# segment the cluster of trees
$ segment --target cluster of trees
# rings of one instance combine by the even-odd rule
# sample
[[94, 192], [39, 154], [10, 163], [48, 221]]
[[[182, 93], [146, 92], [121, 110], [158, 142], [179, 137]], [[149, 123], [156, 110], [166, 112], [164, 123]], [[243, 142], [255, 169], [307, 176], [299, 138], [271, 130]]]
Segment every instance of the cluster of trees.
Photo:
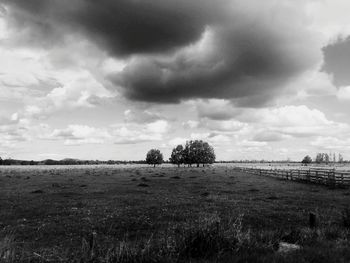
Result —
[[106, 164], [110, 165], [117, 164], [146, 164], [145, 160], [135, 161], [126, 161], [110, 160], [106, 161], [94, 160], [84, 160], [68, 158], [60, 160], [58, 160], [48, 159], [40, 161], [18, 160], [9, 158], [7, 159], [2, 159], [0, 156], [0, 165], [91, 165]]
[[[343, 157], [339, 152], [338, 157], [337, 159], [335, 153], [331, 154], [325, 153], [317, 153], [316, 157], [315, 158], [315, 163], [321, 164], [338, 163], [343, 163], [344, 161]], [[303, 158], [302, 163], [306, 165], [313, 162], [312, 158], [308, 155]]]
[[186, 142], [185, 146], [179, 145], [175, 147], [172, 151], [170, 159], [169, 159], [171, 163], [176, 164], [179, 166], [182, 164], [186, 164], [190, 166], [196, 163], [198, 168], [200, 164], [209, 164], [214, 163], [216, 158], [214, 150], [208, 143], [201, 140], [192, 140]]
[[[192, 167], [192, 164], [196, 164], [198, 168], [200, 164], [204, 165], [214, 163], [216, 158], [215, 153], [213, 147], [208, 144], [208, 143], [201, 140], [192, 140], [186, 142], [185, 146], [181, 145], [176, 146], [172, 151], [171, 156], [169, 159], [170, 162], [179, 166], [182, 164], [185, 164]], [[146, 163], [151, 164], [155, 166], [164, 162], [162, 153], [157, 149], [151, 149], [146, 156]]]
[[38, 164], [38, 162], [25, 160], [6, 159], [2, 159], [0, 156], [0, 165], [34, 165]]
[[38, 164], [47, 165], [93, 165], [106, 164], [110, 165], [117, 164], [144, 164], [145, 162], [144, 160], [138, 161], [126, 161], [110, 160], [106, 161], [96, 160], [82, 160], [78, 159], [66, 158], [67, 159], [59, 160], [55, 160], [49, 159], [38, 162]]
[[340, 163], [344, 162], [343, 157], [339, 152], [338, 156], [338, 160], [336, 157], [335, 153], [331, 154], [323, 153], [319, 153], [316, 155], [315, 162], [318, 163], [327, 163], [327, 164], [331, 162], [336, 163], [336, 162]]

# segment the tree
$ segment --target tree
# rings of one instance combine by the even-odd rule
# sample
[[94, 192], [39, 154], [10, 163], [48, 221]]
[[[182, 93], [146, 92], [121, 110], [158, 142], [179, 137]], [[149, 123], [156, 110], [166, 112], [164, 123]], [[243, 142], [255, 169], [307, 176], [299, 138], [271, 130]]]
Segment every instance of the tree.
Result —
[[322, 153], [317, 153], [315, 160], [316, 163], [323, 163], [324, 162], [324, 158]]
[[188, 166], [192, 166], [192, 162], [193, 158], [191, 150], [190, 145], [192, 142], [193, 141], [187, 141], [183, 150], [183, 159], [184, 163], [188, 165]]
[[146, 163], [154, 165], [154, 167], [158, 164], [162, 164], [163, 162], [163, 156], [159, 149], [152, 149], [147, 153], [146, 158]]
[[178, 145], [172, 150], [171, 157], [169, 159], [170, 162], [178, 165], [179, 168], [180, 164], [184, 163], [184, 149], [182, 145]]
[[319, 153], [316, 155], [315, 162], [321, 164], [319, 163], [324, 163], [328, 164], [330, 160], [330, 158], [328, 154], [326, 153]]
[[0, 158], [0, 165], [4, 164], [3, 163], [3, 161], [1, 157]]
[[343, 157], [339, 152], [338, 159], [338, 163], [343, 163], [344, 159], [343, 161]]
[[190, 141], [189, 148], [190, 146], [190, 154], [191, 162], [197, 164], [197, 167], [199, 167], [199, 163], [201, 162], [202, 156], [204, 154], [202, 148], [202, 141], [196, 140], [194, 141]]
[[204, 142], [203, 145], [203, 149], [204, 153], [201, 159], [201, 162], [203, 165], [207, 163], [211, 164], [215, 162], [216, 156], [213, 147], [211, 146], [206, 142]]
[[328, 154], [326, 152], [324, 155], [324, 159], [327, 165], [330, 161], [330, 158]]
[[312, 162], [312, 158], [311, 157], [307, 155], [307, 156], [304, 157], [302, 161], [302, 163], [306, 165]]

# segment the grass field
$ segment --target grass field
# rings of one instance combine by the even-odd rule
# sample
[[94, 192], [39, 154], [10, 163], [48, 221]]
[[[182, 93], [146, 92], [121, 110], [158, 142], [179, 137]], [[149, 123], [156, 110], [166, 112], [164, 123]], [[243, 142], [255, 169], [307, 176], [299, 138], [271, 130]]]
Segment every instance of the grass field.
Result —
[[[152, 167], [134, 166], [41, 167], [9, 167], [0, 169], [0, 262], [224, 262], [350, 262], [350, 212], [348, 208], [350, 197], [350, 189], [329, 189], [323, 186], [284, 181], [272, 178], [249, 175], [235, 171], [232, 166], [219, 165], [203, 168]], [[300, 245], [301, 249], [288, 253], [277, 252], [281, 241]], [[316, 213], [318, 226], [314, 229], [308, 229], [309, 212]]]

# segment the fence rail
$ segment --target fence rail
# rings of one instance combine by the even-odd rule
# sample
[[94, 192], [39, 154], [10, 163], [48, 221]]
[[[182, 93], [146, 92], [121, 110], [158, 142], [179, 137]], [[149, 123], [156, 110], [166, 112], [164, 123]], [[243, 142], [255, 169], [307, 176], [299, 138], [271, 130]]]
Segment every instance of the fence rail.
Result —
[[333, 187], [346, 187], [350, 186], [350, 171], [338, 171], [335, 169], [319, 169], [315, 168], [305, 169], [266, 169], [258, 168], [238, 167], [234, 168], [246, 173], [263, 176], [267, 176], [289, 180], [296, 181], [313, 183], [327, 185]]

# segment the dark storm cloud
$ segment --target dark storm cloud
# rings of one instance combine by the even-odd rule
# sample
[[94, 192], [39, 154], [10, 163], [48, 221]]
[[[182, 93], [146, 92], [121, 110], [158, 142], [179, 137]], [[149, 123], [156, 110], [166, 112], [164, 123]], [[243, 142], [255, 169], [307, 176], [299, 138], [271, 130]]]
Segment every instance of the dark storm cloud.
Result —
[[319, 52], [310, 51], [308, 47], [303, 47], [296, 43], [297, 41], [308, 42], [308, 37], [304, 40], [295, 35], [295, 39], [290, 39], [281, 32], [275, 32], [264, 25], [255, 24], [249, 27], [245, 24], [237, 27], [228, 23], [223, 25], [208, 27], [206, 33], [202, 35], [202, 40], [196, 45], [183, 48], [171, 56], [137, 56], [129, 63], [122, 73], [115, 75], [111, 78], [114, 83], [123, 87], [126, 96], [131, 99], [143, 101], [176, 103], [184, 99], [195, 98], [221, 98], [234, 99], [236, 106], [261, 106], [269, 101], [278, 94], [283, 92], [283, 85], [316, 63]]
[[132, 100], [162, 103], [174, 103], [193, 98], [223, 98], [235, 100], [237, 106], [261, 106], [283, 91], [284, 84], [318, 62], [320, 52], [312, 41], [313, 36], [301, 22], [303, 15], [296, 4], [290, 3], [286, 4], [271, 0], [267, 1], [203, 0], [148, 0], [96, 0], [1, 0], [8, 9], [10, 24], [22, 32], [21, 36], [29, 43], [46, 46], [63, 44], [65, 38], [76, 34], [83, 36], [96, 44], [112, 56], [125, 59], [127, 64], [123, 71], [110, 75], [109, 79], [119, 88], [126, 97]]
[[197, 40], [200, 36], [207, 22], [211, 21], [215, 16], [215, 5], [207, 0], [192, 1], [182, 0], [175, 1], [163, 0], [142, 1], [138, 0], [101, 0], [97, 1], [87, 0], [2, 0], [9, 9], [13, 25], [23, 32], [27, 32], [32, 42], [48, 45], [61, 43], [65, 35], [79, 33], [85, 35], [92, 41], [102, 46], [113, 55], [121, 56], [142, 53], [156, 53], [171, 50], [179, 46], [186, 45]]
[[350, 38], [344, 39], [339, 39], [336, 43], [326, 46], [323, 50], [324, 56], [324, 60], [323, 71], [333, 75], [333, 81], [336, 86], [350, 86]]

